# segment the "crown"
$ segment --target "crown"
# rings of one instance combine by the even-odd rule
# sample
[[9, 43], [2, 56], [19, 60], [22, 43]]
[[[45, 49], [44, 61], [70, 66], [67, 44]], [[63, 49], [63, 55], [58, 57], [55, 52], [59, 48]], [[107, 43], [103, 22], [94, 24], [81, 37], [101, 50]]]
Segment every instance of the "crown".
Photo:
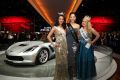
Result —
[[64, 13], [62, 12], [58, 12], [58, 15], [64, 15]]
[[89, 16], [85, 16], [84, 19], [88, 21], [92, 20], [91, 19], [91, 17]]

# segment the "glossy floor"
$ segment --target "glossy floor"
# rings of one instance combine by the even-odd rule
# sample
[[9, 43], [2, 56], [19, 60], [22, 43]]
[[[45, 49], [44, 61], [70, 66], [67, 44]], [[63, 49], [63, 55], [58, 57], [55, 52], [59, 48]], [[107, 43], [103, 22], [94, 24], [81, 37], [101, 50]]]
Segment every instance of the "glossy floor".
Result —
[[114, 75], [109, 79], [107, 80], [120, 80], [120, 53], [113, 53], [113, 55], [112, 55], [115, 60], [117, 63], [117, 69]]

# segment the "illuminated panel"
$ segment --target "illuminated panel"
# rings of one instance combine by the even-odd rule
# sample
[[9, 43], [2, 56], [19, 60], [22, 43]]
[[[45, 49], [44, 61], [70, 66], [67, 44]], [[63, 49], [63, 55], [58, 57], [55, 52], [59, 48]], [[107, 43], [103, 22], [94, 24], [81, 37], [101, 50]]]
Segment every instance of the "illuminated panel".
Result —
[[0, 20], [2, 27], [5, 27], [5, 29], [13, 32], [21, 32], [23, 30], [30, 30], [30, 25], [26, 25], [31, 22], [30, 20], [25, 18], [21, 16], [7, 16], [9, 17], [4, 17], [0, 19]]
[[46, 10], [44, 6], [43, 8], [42, 5], [39, 1], [40, 0], [34, 0], [35, 3], [38, 7], [40, 11], [41, 9], [41, 11], [43, 15], [43, 17], [45, 17], [47, 21], [51, 24], [52, 24], [52, 20], [50, 16], [49, 18], [49, 15], [48, 15]]
[[110, 26], [111, 28], [111, 24], [112, 26], [114, 22], [112, 18], [99, 16], [96, 16], [91, 19], [91, 24], [92, 22], [93, 26], [96, 30], [100, 32], [107, 31], [111, 29]]
[[65, 16], [68, 23], [68, 20], [70, 12], [76, 12], [76, 10], [77, 10], [79, 6], [82, 1], [83, 0], [28, 0], [28, 1], [36, 10], [52, 27], [54, 23], [58, 14], [58, 12], [64, 12], [65, 14]]
[[38, 6], [35, 4], [34, 0], [27, 0], [30, 1], [31, 4], [42, 17], [49, 23], [48, 18], [47, 20], [43, 13], [39, 10]]

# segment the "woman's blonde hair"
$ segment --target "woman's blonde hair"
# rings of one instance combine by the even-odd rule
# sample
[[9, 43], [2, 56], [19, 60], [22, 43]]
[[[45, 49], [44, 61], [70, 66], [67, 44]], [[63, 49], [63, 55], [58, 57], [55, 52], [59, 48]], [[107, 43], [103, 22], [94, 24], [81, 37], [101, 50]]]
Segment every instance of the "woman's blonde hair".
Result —
[[87, 22], [87, 24], [86, 28], [87, 26], [86, 30], [89, 32], [91, 32], [91, 29], [92, 27], [90, 22], [91, 18], [91, 17], [87, 15], [82, 19]]

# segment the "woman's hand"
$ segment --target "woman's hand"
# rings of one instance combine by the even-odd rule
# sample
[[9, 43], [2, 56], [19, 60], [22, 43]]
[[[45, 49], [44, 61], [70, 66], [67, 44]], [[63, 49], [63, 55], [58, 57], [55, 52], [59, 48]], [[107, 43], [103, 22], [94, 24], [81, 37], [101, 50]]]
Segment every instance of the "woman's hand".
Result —
[[54, 45], [56, 48], [61, 46], [60, 45], [59, 43], [55, 43], [55, 45]]
[[91, 40], [87, 42], [92, 45], [94, 43], [91, 41]]
[[96, 36], [95, 39], [94, 39], [90, 42], [93, 44], [99, 39], [100, 35], [96, 30], [92, 28], [91, 30], [94, 35]]
[[54, 33], [56, 31], [55, 27], [53, 27], [47, 36], [48, 39], [52, 46], [53, 45], [54, 47], [54, 44], [51, 37]]
[[55, 43], [50, 44], [54, 47], [59, 47], [61, 45], [59, 44], [55, 42]]

